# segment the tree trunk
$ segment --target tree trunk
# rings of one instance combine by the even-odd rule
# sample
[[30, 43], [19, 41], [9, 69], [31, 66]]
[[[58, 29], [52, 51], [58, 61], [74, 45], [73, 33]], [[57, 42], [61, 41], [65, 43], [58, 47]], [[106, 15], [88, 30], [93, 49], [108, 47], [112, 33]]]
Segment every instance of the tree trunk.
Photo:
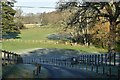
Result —
[[109, 37], [108, 46], [108, 53], [110, 53], [113, 49], [116, 50], [116, 34], [115, 30], [116, 32], [116, 27], [115, 22], [111, 22], [110, 25], [110, 30], [109, 35], [108, 39]]
[[86, 33], [86, 45], [89, 46], [89, 35], [88, 37], [89, 30], [87, 26]]
[[85, 29], [82, 29], [83, 38], [83, 42], [85, 46], [86, 44], [86, 40], [85, 33]]

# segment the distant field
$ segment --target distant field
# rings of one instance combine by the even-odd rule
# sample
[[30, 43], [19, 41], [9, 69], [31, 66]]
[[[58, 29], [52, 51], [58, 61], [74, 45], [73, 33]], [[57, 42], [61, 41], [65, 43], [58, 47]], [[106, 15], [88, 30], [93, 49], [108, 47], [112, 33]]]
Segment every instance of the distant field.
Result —
[[40, 24], [25, 24], [23, 25], [27, 28], [39, 27], [40, 27]]
[[31, 29], [26, 29], [21, 31], [21, 35], [20, 36], [22, 40], [46, 40], [48, 38], [45, 38], [49, 35], [47, 34], [56, 33], [56, 29], [54, 28], [55, 29], [51, 28], [29, 28]]
[[65, 45], [64, 43], [60, 43], [56, 44], [56, 41], [48, 40], [46, 37], [50, 34], [59, 32], [58, 31], [58, 29], [57, 28], [43, 27], [38, 27], [36, 28], [32, 28], [21, 30], [21, 34], [19, 36], [22, 38], [18, 39], [14, 39], [6, 41], [3, 41], [2, 45], [2, 49], [4, 49], [12, 51], [19, 52], [27, 49], [38, 48], [57, 48], [68, 49], [72, 49], [79, 50], [79, 51], [92, 53], [95, 52], [106, 52], [106, 50], [93, 47], [90, 47], [78, 45], [72, 46], [69, 44]]

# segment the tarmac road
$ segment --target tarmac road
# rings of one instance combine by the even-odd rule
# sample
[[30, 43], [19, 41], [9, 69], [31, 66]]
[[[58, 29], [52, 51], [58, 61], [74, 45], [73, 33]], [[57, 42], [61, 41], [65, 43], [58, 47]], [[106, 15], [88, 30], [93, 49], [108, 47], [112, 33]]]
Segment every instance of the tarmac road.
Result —
[[42, 68], [43, 66], [47, 71], [49, 75], [48, 78], [79, 78], [83, 79], [87, 78], [85, 79], [90, 78], [98, 78], [102, 76], [95, 73], [82, 70], [78, 69], [72, 69], [64, 67], [53, 65], [46, 64], [42, 64]]

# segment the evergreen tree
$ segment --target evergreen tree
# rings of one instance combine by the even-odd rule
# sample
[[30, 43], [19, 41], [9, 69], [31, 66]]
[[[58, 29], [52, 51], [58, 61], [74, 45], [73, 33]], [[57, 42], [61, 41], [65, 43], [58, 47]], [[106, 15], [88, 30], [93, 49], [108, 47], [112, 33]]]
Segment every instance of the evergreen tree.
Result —
[[19, 30], [16, 26], [14, 20], [14, 16], [16, 12], [12, 7], [14, 6], [14, 2], [4, 1], [6, 2], [1, 2], [2, 6], [2, 35], [6, 35], [11, 32], [13, 32], [18, 33], [19, 31]]

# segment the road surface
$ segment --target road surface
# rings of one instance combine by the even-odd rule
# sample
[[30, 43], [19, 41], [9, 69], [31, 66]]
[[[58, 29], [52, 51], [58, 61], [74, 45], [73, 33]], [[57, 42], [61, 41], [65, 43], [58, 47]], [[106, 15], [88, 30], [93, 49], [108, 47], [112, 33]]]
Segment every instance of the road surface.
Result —
[[[42, 64], [42, 66], [44, 69], [43, 71], [45, 72], [45, 68], [47, 73], [46, 73], [43, 74], [48, 76], [44, 77], [45, 78], [96, 78], [97, 77], [98, 78], [102, 76], [95, 73], [90, 72], [81, 70], [79, 69], [80, 70], [76, 69], [72, 69], [64, 67], [56, 66], [57, 65], [52, 65]], [[40, 77], [42, 77], [43, 73], [42, 75], [42, 71], [41, 69], [41, 73]]]
[[99, 75], [93, 72], [89, 72], [85, 70], [76, 69], [72, 69], [64, 67], [61, 67], [56, 65], [42, 64], [41, 71], [39, 75], [35, 77], [33, 77], [33, 70], [34, 70], [36, 69], [34, 65], [30, 64], [19, 64], [15, 65], [10, 66], [12, 67], [6, 66], [6, 69], [5, 67], [3, 71], [4, 75], [4, 78], [55, 78], [51, 80], [55, 80], [61, 78], [83, 78], [81, 79], [90, 78], [101, 78], [101, 75]]

